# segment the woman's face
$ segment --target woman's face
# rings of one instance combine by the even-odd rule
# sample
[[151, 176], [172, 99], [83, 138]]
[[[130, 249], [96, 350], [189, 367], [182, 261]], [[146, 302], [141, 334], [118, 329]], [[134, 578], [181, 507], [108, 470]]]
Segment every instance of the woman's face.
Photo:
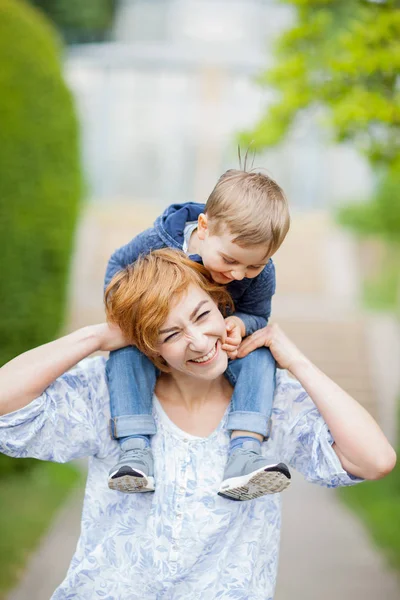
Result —
[[172, 307], [166, 320], [161, 327], [159, 335], [158, 350], [173, 372], [178, 372], [198, 378], [210, 380], [217, 378], [226, 370], [228, 360], [226, 352], [220, 348], [226, 336], [226, 329], [224, 319], [217, 306], [209, 295], [199, 287], [195, 285], [191, 285], [188, 290]]

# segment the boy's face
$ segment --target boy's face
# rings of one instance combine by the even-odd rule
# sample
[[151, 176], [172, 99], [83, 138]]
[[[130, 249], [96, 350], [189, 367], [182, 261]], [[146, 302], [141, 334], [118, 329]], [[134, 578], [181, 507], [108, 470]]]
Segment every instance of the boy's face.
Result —
[[217, 235], [210, 235], [206, 216], [200, 214], [197, 233], [201, 243], [201, 254], [204, 265], [210, 273], [214, 281], [217, 283], [226, 285], [232, 281], [247, 278], [255, 278], [263, 269], [270, 258], [266, 255], [266, 246], [257, 246], [244, 248], [233, 242], [233, 236], [226, 230]]

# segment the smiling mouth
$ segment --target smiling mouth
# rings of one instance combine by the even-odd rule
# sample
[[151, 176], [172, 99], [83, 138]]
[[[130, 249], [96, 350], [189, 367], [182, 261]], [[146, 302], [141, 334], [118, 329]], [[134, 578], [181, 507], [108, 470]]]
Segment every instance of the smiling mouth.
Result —
[[192, 359], [188, 362], [192, 362], [198, 364], [203, 364], [211, 362], [215, 357], [217, 353], [218, 347], [218, 339], [217, 341], [212, 349], [205, 355], [196, 359]]
[[233, 281], [233, 278], [229, 277], [228, 277], [222, 273], [217, 273], [217, 277], [218, 275], [221, 279], [222, 277], [224, 281], [229, 282]]

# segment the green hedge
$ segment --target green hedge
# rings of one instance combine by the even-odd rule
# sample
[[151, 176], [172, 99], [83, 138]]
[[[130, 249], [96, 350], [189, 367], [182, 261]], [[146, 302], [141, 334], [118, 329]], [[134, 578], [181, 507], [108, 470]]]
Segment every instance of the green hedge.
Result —
[[27, 349], [52, 339], [59, 332], [63, 322], [65, 293], [75, 226], [82, 189], [78, 147], [78, 130], [71, 95], [63, 82], [60, 65], [60, 47], [53, 30], [35, 9], [16, 0], [0, 0], [0, 113], [1, 133], [0, 156], [0, 238], [1, 242], [0, 265], [1, 280], [0, 305], [0, 364]]
[[82, 186], [78, 146], [78, 129], [71, 95], [62, 78], [60, 62], [60, 43], [52, 27], [36, 9], [18, 0], [0, 0], [0, 119], [1, 127], [0, 160], [0, 275], [0, 365], [22, 352], [52, 339], [59, 333], [63, 324], [67, 279]]
[[116, 5], [116, 0], [31, 0], [31, 2], [45, 12], [45, 13], [59, 29], [67, 43], [100, 42], [106, 40], [110, 33], [112, 27]]

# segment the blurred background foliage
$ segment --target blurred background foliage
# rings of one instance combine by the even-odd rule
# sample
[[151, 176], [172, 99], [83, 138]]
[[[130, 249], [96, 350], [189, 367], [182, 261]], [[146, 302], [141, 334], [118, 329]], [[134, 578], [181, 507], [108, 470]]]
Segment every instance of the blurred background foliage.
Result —
[[30, 0], [33, 5], [42, 10], [59, 30], [66, 43], [70, 44], [75, 43], [80, 43], [101, 42], [108, 39], [113, 21], [117, 0]]
[[[68, 275], [74, 235], [83, 188], [78, 145], [78, 127], [71, 95], [63, 80], [60, 61], [60, 39], [50, 23], [35, 8], [17, 0], [0, 0], [0, 111], [1, 133], [0, 158], [0, 237], [2, 245], [0, 268], [2, 279], [0, 298], [0, 365], [28, 349], [51, 340], [59, 334], [63, 324]], [[63, 498], [66, 490], [77, 480], [76, 470], [70, 467], [49, 466], [34, 460], [16, 460], [0, 455], [1, 505], [3, 509], [0, 519], [1, 540], [0, 545], [0, 591], [15, 581], [17, 571]], [[30, 502], [29, 510], [24, 505], [25, 495], [22, 491], [28, 482]], [[12, 506], [18, 512], [13, 520]]]
[[[304, 116], [321, 121], [337, 142], [351, 142], [367, 158], [375, 177], [375, 189], [370, 198], [361, 199], [339, 209], [337, 216], [341, 224], [352, 229], [359, 236], [380, 239], [382, 259], [376, 276], [368, 279], [364, 288], [366, 304], [369, 308], [399, 311], [400, 299], [400, 89], [399, 84], [400, 62], [400, 2], [396, 0], [280, 0], [285, 4], [291, 5], [295, 11], [292, 26], [281, 35], [276, 45], [275, 64], [258, 78], [259, 85], [275, 91], [274, 99], [254, 128], [241, 134], [241, 139], [258, 150], [279, 144], [288, 134], [298, 118]], [[366, 524], [376, 542], [381, 545], [393, 567], [400, 568], [400, 522], [398, 518], [400, 506], [400, 464], [383, 481], [373, 482], [340, 491], [341, 496]]]
[[68, 274], [74, 234], [82, 191], [82, 180], [79, 151], [78, 126], [71, 95], [62, 78], [59, 40], [52, 28], [38, 12], [29, 6], [14, 0], [0, 0], [0, 87], [1, 91], [0, 118], [2, 125], [2, 141], [0, 149], [0, 235], [2, 242], [1, 265], [2, 281], [0, 301], [0, 365], [28, 349], [53, 339], [59, 333], [63, 323]]
[[[338, 221], [362, 237], [379, 239], [381, 260], [374, 276], [368, 276], [364, 282], [364, 300], [367, 307], [377, 310], [390, 310], [400, 315], [400, 52], [400, 0], [279, 0], [295, 9], [292, 25], [278, 38], [275, 54], [275, 64], [258, 78], [259, 85], [274, 91], [274, 101], [266, 107], [263, 115], [252, 129], [241, 134], [241, 140], [259, 150], [279, 144], [290, 132], [297, 119], [303, 116], [321, 121], [337, 142], [351, 142], [367, 158], [375, 177], [375, 189], [370, 198], [359, 198], [338, 210]], [[400, 466], [398, 463], [393, 472], [383, 480], [341, 490], [340, 495], [365, 523], [374, 539], [383, 549], [393, 567], [400, 568]]]
[[259, 85], [275, 90], [275, 99], [252, 130], [242, 134], [242, 139], [248, 144], [251, 140], [257, 150], [278, 144], [289, 132], [296, 119], [304, 113], [323, 121], [338, 142], [352, 142], [368, 159], [376, 175], [376, 192], [367, 204], [357, 203], [340, 211], [339, 220], [363, 235], [378, 235], [394, 243], [399, 241], [400, 233], [400, 89], [398, 83], [400, 68], [400, 2], [396, 0], [369, 1], [364, 0], [280, 0], [284, 4], [291, 5], [295, 11], [293, 26], [281, 35], [276, 46], [276, 63], [258, 78]]

